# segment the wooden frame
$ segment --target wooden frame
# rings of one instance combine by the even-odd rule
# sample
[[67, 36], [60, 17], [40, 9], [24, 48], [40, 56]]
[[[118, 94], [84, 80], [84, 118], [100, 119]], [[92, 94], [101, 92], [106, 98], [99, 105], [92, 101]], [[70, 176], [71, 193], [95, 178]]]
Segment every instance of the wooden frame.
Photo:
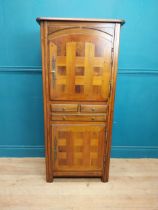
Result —
[[[45, 141], [46, 170], [46, 178], [47, 182], [53, 182], [53, 177], [70, 176], [101, 177], [103, 182], [107, 182], [109, 177], [110, 152], [111, 148], [112, 123], [113, 117], [114, 103], [117, 71], [119, 46], [120, 26], [125, 22], [121, 20], [85, 19], [67, 19], [45, 18], [37, 18], [37, 22], [40, 23], [41, 31], [42, 62], [43, 91], [44, 103], [44, 119]], [[100, 30], [112, 37], [111, 57], [106, 57], [110, 63], [111, 75], [109, 80], [105, 80], [104, 83], [108, 82], [110, 87], [108, 100], [97, 100], [92, 100], [88, 97], [79, 101], [79, 97], [76, 97], [74, 91], [74, 97], [72, 94], [71, 100], [64, 98], [64, 100], [56, 99], [52, 99], [50, 95], [50, 88], [51, 88], [49, 80], [51, 62], [48, 58], [50, 57], [49, 50], [49, 43], [50, 37], [54, 37], [52, 33], [57, 30], [61, 30], [61, 34], [63, 34], [64, 29], [70, 27], [74, 29], [70, 30], [75, 34], [75, 27], [83, 27], [83, 32], [85, 27], [93, 28], [96, 30]], [[58, 164], [54, 160], [54, 142], [54, 138], [52, 135], [52, 125], [61, 127], [62, 124], [69, 127], [74, 123], [82, 127], [84, 124], [88, 126], [90, 124], [97, 127], [102, 124], [105, 126], [104, 140], [103, 149], [103, 156], [100, 157], [98, 152], [97, 157], [102, 158], [102, 169], [98, 171], [97, 170], [89, 171], [88, 170], [84, 171], [79, 168], [83, 168], [82, 165], [77, 166], [73, 166], [73, 162], [77, 161], [74, 156], [75, 152], [69, 144], [66, 145], [68, 152], [73, 153], [71, 160], [66, 159], [60, 162], [67, 165], [60, 167], [63, 168], [68, 168], [70, 163], [72, 170], [58, 170], [53, 167]], [[90, 168], [97, 159], [91, 158], [90, 153], [87, 154], [89, 158], [87, 163]], [[94, 138], [95, 134], [93, 130], [89, 130], [89, 142]], [[72, 128], [72, 132], [68, 134], [73, 138], [73, 125]], [[87, 147], [83, 144], [80, 150]], [[71, 145], [74, 140], [68, 141]], [[66, 31], [69, 37], [69, 30]], [[58, 147], [57, 152], [61, 152]], [[81, 165], [83, 160], [83, 159], [80, 159]], [[92, 62], [92, 58], [91, 60], [86, 62]], [[81, 41], [85, 40], [83, 37]], [[84, 155], [84, 162], [86, 163], [85, 159]], [[71, 73], [70, 75], [70, 81], [71, 79]], [[92, 148], [96, 150], [98, 148]], [[91, 70], [89, 74], [91, 74]], [[90, 148], [90, 146], [86, 148]]]

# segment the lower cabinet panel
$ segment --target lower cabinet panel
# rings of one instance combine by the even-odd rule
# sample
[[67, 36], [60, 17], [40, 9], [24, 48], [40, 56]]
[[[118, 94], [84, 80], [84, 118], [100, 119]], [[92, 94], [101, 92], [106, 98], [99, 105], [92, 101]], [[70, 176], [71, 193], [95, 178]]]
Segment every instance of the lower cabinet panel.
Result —
[[102, 174], [105, 137], [105, 123], [95, 124], [96, 123], [87, 124], [81, 123], [83, 124], [72, 123], [74, 124], [51, 124], [51, 145], [52, 149], [51, 156], [52, 163], [54, 176], [58, 176], [62, 175], [69, 176], [67, 175], [78, 176], [85, 176], [86, 174], [90, 176], [92, 175], [99, 176]]

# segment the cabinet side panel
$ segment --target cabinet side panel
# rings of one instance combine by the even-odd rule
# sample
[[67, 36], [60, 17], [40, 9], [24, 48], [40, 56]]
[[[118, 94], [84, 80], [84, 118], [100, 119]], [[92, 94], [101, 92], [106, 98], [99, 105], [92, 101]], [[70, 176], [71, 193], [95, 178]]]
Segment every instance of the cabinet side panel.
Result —
[[48, 54], [47, 45], [47, 22], [40, 21], [42, 22], [40, 23], [41, 29], [41, 39], [42, 57], [42, 70], [43, 88], [43, 95], [44, 113], [44, 130], [45, 136], [44, 134], [45, 140], [45, 152], [46, 170], [46, 180], [49, 182], [53, 181], [53, 179], [52, 168], [50, 159], [51, 155], [50, 156], [51, 152], [50, 149], [52, 148], [50, 144], [49, 137], [49, 128], [48, 123], [49, 125], [48, 118], [48, 107], [47, 109], [48, 103], [48, 87], [47, 62], [47, 52]]
[[103, 173], [102, 181], [107, 182], [109, 178], [109, 174], [110, 158], [111, 145], [112, 133], [113, 116], [114, 108], [114, 101], [115, 97], [116, 81], [118, 65], [118, 58], [119, 48], [120, 30], [120, 24], [115, 24], [114, 44], [113, 60], [112, 71], [112, 79], [111, 84], [112, 82], [111, 91], [111, 95], [109, 101], [109, 107], [108, 124], [107, 141], [105, 151], [105, 159]]

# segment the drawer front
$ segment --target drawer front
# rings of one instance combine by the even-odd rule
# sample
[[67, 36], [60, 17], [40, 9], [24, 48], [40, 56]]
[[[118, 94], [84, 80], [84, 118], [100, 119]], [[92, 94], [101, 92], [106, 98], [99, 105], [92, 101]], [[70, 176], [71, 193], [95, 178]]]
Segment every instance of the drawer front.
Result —
[[51, 104], [51, 111], [54, 112], [77, 112], [78, 108], [78, 105], [76, 104]]
[[96, 112], [101, 113], [105, 113], [107, 110], [107, 105], [83, 105], [85, 104], [81, 105], [81, 112], [85, 112], [98, 113]]
[[66, 115], [52, 114], [51, 116], [51, 120], [54, 121], [90, 121], [94, 122], [99, 121], [106, 121], [106, 114], [98, 115], [85, 115], [87, 114], [83, 115]]

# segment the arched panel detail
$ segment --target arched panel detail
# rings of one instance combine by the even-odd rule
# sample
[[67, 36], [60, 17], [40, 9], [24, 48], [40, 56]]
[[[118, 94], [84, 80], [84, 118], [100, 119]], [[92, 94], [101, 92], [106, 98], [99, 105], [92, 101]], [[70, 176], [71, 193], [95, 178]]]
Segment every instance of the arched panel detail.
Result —
[[106, 33], [88, 28], [75, 28], [71, 29], [57, 31], [49, 35], [49, 73], [50, 98], [53, 100], [79, 100], [96, 101], [94, 100], [103, 101], [107, 101], [109, 94], [109, 82], [111, 75], [111, 57], [112, 41], [112, 37]]
[[48, 40], [52, 40], [56, 38], [58, 38], [62, 36], [79, 36], [84, 35], [91, 36], [95, 36], [99, 38], [99, 37], [106, 40], [111, 42], [113, 41], [113, 37], [110, 34], [106, 33], [103, 31], [99, 29], [89, 28], [85, 27], [85, 28], [80, 27], [82, 28], [70, 28], [72, 29], [68, 28], [62, 29], [48, 35]]
[[113, 37], [113, 33], [108, 30], [108, 28], [102, 27], [96, 27], [90, 26], [92, 27], [88, 26], [90, 27], [86, 26], [65, 26], [61, 27], [57, 26], [55, 27], [53, 27], [49, 28], [49, 32], [48, 33], [49, 35], [53, 35], [54, 33], [67, 30], [76, 29], [87, 29], [99, 31], [104, 33], [112, 37]]

